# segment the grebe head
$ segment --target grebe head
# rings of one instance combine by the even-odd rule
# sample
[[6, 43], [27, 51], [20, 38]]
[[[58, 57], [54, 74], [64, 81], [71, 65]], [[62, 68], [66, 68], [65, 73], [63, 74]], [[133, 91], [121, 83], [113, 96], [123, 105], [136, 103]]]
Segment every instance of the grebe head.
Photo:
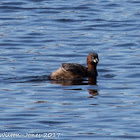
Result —
[[97, 65], [97, 64], [99, 61], [98, 54], [96, 53], [90, 53], [89, 55], [88, 53], [87, 60], [87, 65]]

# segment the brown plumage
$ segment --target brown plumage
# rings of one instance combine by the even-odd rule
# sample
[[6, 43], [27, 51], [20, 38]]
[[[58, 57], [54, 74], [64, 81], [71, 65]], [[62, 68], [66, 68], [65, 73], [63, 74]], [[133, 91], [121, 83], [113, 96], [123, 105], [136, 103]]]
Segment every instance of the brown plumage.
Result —
[[62, 63], [62, 66], [54, 72], [51, 73], [50, 78], [54, 80], [60, 80], [73, 79], [85, 77], [96, 77], [97, 75], [97, 71], [96, 69], [98, 61], [99, 61], [98, 56], [96, 53], [90, 53], [89, 55], [88, 53], [87, 60], [87, 65], [88, 67], [83, 66], [79, 64], [73, 63]]

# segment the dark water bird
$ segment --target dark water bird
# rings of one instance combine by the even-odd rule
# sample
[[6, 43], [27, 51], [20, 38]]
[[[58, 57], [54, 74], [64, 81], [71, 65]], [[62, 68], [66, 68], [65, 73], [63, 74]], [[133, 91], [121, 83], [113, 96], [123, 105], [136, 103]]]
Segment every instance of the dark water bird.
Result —
[[58, 69], [55, 71], [51, 73], [50, 78], [50, 79], [55, 80], [67, 80], [80, 78], [87, 77], [92, 77], [96, 78], [97, 76], [97, 65], [99, 61], [98, 54], [96, 53], [89, 53], [87, 57], [87, 67], [84, 66], [80, 64], [74, 63], [62, 63], [62, 66]]

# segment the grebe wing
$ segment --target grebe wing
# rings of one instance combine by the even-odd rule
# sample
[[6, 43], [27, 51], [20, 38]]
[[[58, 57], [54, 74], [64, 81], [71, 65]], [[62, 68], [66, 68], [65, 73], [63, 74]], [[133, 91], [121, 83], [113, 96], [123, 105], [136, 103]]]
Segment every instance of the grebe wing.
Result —
[[62, 68], [66, 71], [72, 72], [73, 74], [77, 74], [86, 76], [87, 74], [87, 68], [86, 67], [79, 64], [73, 63], [62, 63]]

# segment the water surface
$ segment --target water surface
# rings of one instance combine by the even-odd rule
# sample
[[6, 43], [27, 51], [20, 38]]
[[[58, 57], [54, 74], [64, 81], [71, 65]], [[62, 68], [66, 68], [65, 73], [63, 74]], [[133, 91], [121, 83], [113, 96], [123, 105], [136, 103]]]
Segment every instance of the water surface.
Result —
[[[140, 126], [140, 105], [139, 101], [140, 97], [140, 32], [140, 2], [137, 0], [129, 1], [131, 0], [96, 0], [92, 1], [86, 0], [69, 1], [31, 0], [17, 0], [13, 1], [7, 0], [1, 0], [0, 5], [0, 67], [1, 65], [0, 74], [0, 138], [5, 139], [33, 139], [37, 138], [44, 139], [105, 139], [109, 140], [116, 139], [139, 139]], [[51, 81], [47, 78], [51, 72], [60, 67], [62, 62], [72, 62], [82, 64], [86, 66], [86, 58], [89, 52], [98, 52], [100, 61], [98, 67], [98, 76], [96, 82], [90, 83], [86, 78], [81, 81], [59, 82]]]

